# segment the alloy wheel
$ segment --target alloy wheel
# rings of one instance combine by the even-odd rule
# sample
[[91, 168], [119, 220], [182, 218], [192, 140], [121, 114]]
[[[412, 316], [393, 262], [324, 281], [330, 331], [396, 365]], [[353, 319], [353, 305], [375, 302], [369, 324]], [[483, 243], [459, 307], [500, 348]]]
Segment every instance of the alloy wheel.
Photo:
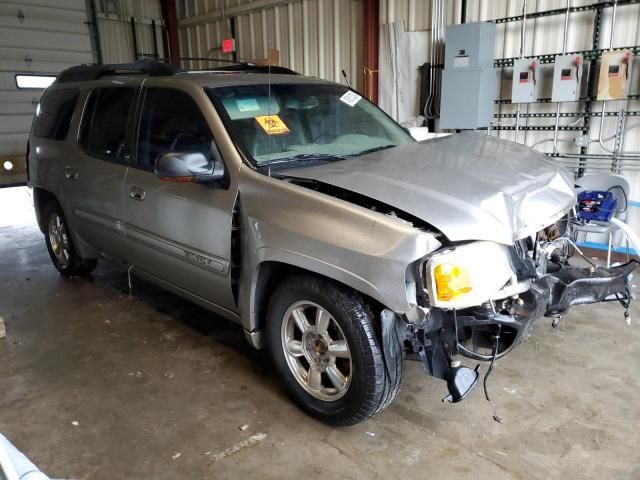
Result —
[[299, 301], [290, 306], [284, 315], [281, 331], [282, 346], [289, 369], [303, 389], [315, 398], [325, 401], [336, 401], [347, 393], [353, 374], [353, 368], [349, 345], [342, 330], [334, 318], [321, 306], [309, 301]]
[[63, 219], [55, 212], [50, 215], [48, 223], [48, 234], [51, 248], [57, 260], [62, 267], [68, 266], [70, 261], [70, 247], [68, 233]]

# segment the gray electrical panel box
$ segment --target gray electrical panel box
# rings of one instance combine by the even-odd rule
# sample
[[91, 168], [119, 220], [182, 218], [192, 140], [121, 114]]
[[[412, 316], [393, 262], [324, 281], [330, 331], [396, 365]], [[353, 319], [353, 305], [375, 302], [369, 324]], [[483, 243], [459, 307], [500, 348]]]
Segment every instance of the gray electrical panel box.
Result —
[[495, 44], [496, 24], [488, 22], [479, 22], [448, 26], [445, 33], [445, 64], [442, 80], [440, 129], [475, 129], [488, 127], [493, 118], [494, 108], [494, 99], [496, 95], [497, 79], [493, 65]]
[[511, 103], [530, 103], [535, 102], [539, 99], [541, 82], [539, 80], [538, 64], [536, 59], [518, 59], [514, 61], [512, 90]]
[[447, 26], [445, 34], [445, 69], [466, 67], [470, 68], [485, 67], [493, 67], [495, 46], [496, 28], [496, 24], [488, 22], [476, 22]]
[[572, 54], [570, 55], [560, 55], [556, 56], [555, 60], [553, 77], [552, 98], [552, 102], [574, 101], [579, 100], [582, 75], [582, 66], [583, 64], [581, 55]]

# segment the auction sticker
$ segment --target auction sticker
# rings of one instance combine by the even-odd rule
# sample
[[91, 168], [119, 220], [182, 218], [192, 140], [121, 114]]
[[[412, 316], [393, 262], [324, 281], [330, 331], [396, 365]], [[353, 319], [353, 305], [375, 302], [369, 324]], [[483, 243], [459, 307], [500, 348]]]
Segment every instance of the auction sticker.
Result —
[[236, 100], [237, 107], [240, 112], [246, 112], [260, 110], [257, 100], [252, 98], [247, 99], [242, 99]]
[[267, 115], [265, 116], [261, 116], [255, 117], [256, 120], [268, 135], [278, 135], [285, 134], [290, 132], [289, 128], [286, 125], [278, 115]]
[[355, 106], [360, 100], [362, 97], [356, 93], [350, 90], [344, 94], [340, 97], [340, 101], [341, 101], [351, 107]]

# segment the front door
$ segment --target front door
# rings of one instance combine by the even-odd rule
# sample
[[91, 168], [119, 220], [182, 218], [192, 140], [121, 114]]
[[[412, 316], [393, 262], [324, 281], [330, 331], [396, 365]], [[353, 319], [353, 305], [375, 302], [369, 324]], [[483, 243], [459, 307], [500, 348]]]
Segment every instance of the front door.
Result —
[[140, 122], [136, 166], [128, 170], [125, 180], [125, 229], [135, 266], [190, 293], [230, 310], [236, 310], [231, 285], [231, 248], [232, 214], [237, 192], [230, 187], [164, 181], [154, 174], [155, 161], [159, 155], [169, 152], [201, 152], [208, 157], [216, 146], [211, 130], [195, 100], [185, 91], [176, 88], [143, 88], [143, 100]]

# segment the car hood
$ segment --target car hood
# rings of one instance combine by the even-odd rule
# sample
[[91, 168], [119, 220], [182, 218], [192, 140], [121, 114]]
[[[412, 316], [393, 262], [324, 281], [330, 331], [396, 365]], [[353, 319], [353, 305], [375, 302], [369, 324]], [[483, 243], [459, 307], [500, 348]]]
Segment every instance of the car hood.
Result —
[[400, 146], [345, 160], [314, 167], [290, 169], [283, 174], [287, 176], [313, 180], [358, 193], [387, 204], [421, 219], [443, 233], [450, 241], [487, 240], [508, 244], [532, 234], [558, 220], [576, 202], [572, 176], [565, 169], [531, 148], [484, 134], [468, 132]]

